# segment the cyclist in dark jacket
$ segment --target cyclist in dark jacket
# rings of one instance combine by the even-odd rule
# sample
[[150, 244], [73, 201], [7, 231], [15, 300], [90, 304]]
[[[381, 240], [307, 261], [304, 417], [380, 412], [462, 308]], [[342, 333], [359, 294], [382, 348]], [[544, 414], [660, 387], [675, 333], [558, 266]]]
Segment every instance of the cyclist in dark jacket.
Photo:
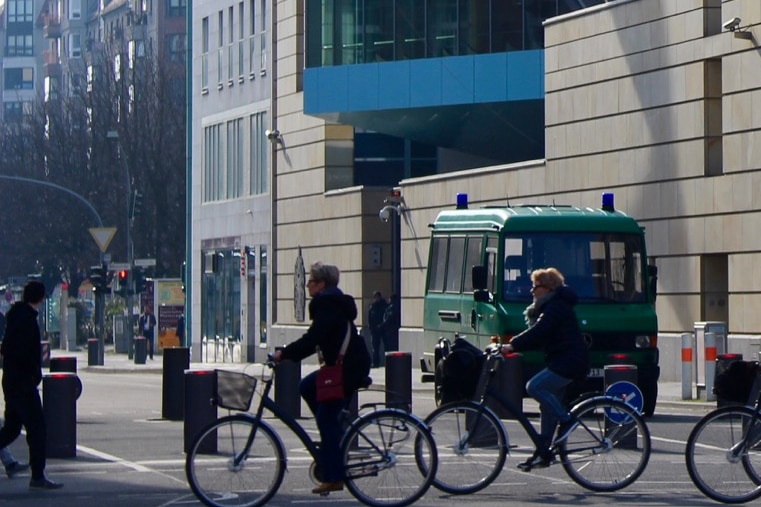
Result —
[[541, 415], [540, 444], [533, 457], [518, 466], [526, 471], [536, 467], [548, 466], [554, 458], [549, 450], [556, 427], [560, 423], [555, 441], [560, 441], [568, 435], [575, 425], [561, 401], [564, 390], [574, 379], [586, 377], [589, 367], [588, 348], [582, 337], [574, 310], [578, 297], [570, 287], [564, 285], [563, 275], [555, 268], [534, 270], [531, 275], [534, 301], [526, 310], [525, 315], [529, 328], [513, 338], [502, 350], [520, 352], [525, 350], [540, 349], [544, 352], [546, 367], [527, 382], [526, 389], [528, 394], [539, 402]]
[[338, 288], [339, 272], [338, 267], [317, 262], [311, 266], [307, 285], [310, 295], [309, 312], [312, 323], [304, 335], [274, 355], [276, 360], [288, 359], [298, 361], [315, 353], [318, 346], [327, 364], [332, 365], [336, 363], [343, 342], [346, 336], [348, 324], [351, 338], [343, 362], [345, 399], [332, 402], [316, 403], [316, 371], [303, 378], [300, 386], [301, 394], [314, 414], [321, 435], [320, 454], [323, 475], [321, 484], [312, 491], [317, 494], [343, 490], [343, 464], [339, 449], [342, 432], [339, 422], [340, 414], [355, 391], [366, 384], [370, 367], [370, 356], [364, 341], [358, 334], [353, 322], [357, 316], [357, 307], [353, 297], [345, 294]]

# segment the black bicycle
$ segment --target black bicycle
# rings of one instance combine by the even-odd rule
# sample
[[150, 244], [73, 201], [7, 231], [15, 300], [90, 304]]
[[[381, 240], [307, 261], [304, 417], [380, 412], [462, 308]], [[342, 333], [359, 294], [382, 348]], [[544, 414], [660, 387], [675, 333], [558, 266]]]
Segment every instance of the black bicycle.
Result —
[[707, 414], [696, 424], [689, 436], [685, 451], [686, 465], [690, 478], [699, 490], [708, 497], [716, 501], [726, 503], [744, 503], [761, 497], [761, 391], [753, 407], [742, 405], [721, 407]]
[[[186, 458], [186, 476], [193, 493], [206, 505], [212, 507], [254, 507], [264, 505], [275, 495], [283, 480], [287, 464], [285, 448], [281, 439], [273, 427], [262, 418], [265, 409], [275, 415], [297, 436], [314, 459], [310, 472], [314, 482], [322, 482], [318, 455], [319, 443], [313, 441], [302, 426], [292, 417], [280, 409], [269, 396], [274, 376], [264, 374], [278, 366], [272, 359], [263, 363], [261, 400], [254, 414], [247, 413], [257, 384], [257, 378], [240, 372], [217, 370], [217, 403], [220, 407], [243, 412], [220, 418], [201, 431], [192, 444]], [[340, 448], [345, 465], [345, 485], [355, 498], [369, 506], [407, 506], [424, 495], [431, 485], [437, 469], [437, 450], [429, 429], [423, 421], [407, 411], [371, 403], [360, 406], [360, 415], [352, 422], [346, 409], [341, 416], [346, 427]]]
[[[493, 385], [493, 378], [504, 360], [497, 347], [488, 352], [481, 381], [477, 393], [482, 393], [477, 401], [459, 401], [444, 405], [433, 411], [425, 420], [434, 435], [438, 452], [438, 469], [433, 485], [440, 490], [453, 494], [466, 494], [481, 490], [493, 482], [503, 469], [509, 449], [507, 432], [502, 422], [486, 403], [489, 398], [495, 399], [516, 418], [534, 444], [538, 445], [539, 435], [525, 414], [520, 410]], [[593, 491], [606, 492], [619, 490], [633, 483], [644, 471], [651, 453], [650, 434], [643, 417], [636, 409], [615, 397], [603, 395], [593, 395], [571, 405], [570, 414], [578, 423], [565, 439], [553, 443], [550, 450], [557, 457], [570, 478], [583, 487]]]

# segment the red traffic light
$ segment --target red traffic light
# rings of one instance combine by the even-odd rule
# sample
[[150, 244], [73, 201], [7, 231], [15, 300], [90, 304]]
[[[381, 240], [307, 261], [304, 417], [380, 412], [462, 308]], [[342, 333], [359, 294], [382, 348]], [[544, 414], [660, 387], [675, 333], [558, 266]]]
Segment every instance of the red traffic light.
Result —
[[126, 281], [128, 277], [128, 273], [127, 270], [120, 270], [118, 274], [118, 277], [120, 281]]

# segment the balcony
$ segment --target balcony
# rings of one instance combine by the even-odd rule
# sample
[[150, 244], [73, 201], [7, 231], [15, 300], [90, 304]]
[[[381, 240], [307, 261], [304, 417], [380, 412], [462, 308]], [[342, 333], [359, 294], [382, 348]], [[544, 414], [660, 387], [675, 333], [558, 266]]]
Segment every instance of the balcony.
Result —
[[60, 18], [56, 15], [43, 15], [43, 34], [45, 38], [61, 38], [61, 25]]
[[62, 67], [59, 55], [58, 55], [57, 51], [47, 50], [43, 51], [43, 55], [44, 67], [43, 65], [44, 76], [49, 77], [60, 77], [62, 74]]

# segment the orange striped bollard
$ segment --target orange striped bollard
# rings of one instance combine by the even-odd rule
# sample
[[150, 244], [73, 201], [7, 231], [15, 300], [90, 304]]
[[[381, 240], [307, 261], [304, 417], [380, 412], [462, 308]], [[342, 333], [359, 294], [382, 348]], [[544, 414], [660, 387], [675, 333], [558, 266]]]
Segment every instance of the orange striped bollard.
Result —
[[681, 353], [682, 375], [682, 400], [691, 400], [693, 391], [692, 384], [693, 353], [692, 340], [692, 333], [683, 333], [681, 336]]
[[706, 401], [716, 401], [716, 396], [713, 391], [717, 354], [715, 334], [712, 332], [705, 332], [705, 379]]

